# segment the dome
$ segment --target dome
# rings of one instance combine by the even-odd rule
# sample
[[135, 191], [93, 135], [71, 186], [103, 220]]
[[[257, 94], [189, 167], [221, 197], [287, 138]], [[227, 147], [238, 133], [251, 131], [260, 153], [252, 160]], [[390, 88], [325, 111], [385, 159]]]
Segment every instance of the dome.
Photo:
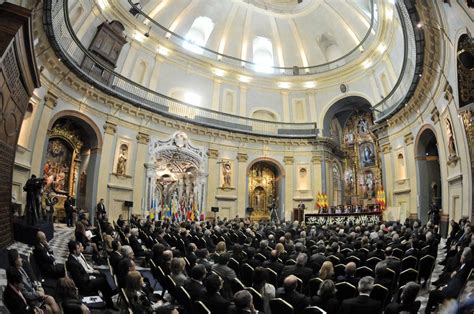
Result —
[[[240, 0], [234, 1], [204, 0], [151, 0], [141, 1], [140, 5], [131, 5], [140, 11], [135, 22], [142, 22], [149, 27], [148, 35], [168, 39], [167, 45], [172, 43], [185, 49], [190, 53], [203, 56], [226, 63], [250, 68], [258, 72], [280, 74], [298, 67], [299, 74], [321, 72], [321, 65], [329, 65], [328, 69], [338, 68], [363, 53], [377, 37], [379, 14], [375, 0]], [[117, 10], [130, 8], [132, 1], [121, 0], [122, 8], [115, 7], [111, 10]], [[128, 19], [134, 18], [129, 14]]]

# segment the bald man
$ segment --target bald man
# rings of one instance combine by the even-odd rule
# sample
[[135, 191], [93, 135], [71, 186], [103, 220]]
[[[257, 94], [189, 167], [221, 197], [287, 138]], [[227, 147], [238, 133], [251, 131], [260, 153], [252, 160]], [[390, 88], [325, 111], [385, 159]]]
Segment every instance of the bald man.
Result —
[[49, 246], [47, 241], [46, 236], [43, 231], [38, 231], [36, 237], [36, 243], [33, 252], [35, 259], [37, 265], [39, 269], [42, 276], [46, 278], [59, 278], [64, 277], [64, 268], [63, 264], [58, 264], [56, 263], [53, 251]]
[[276, 295], [276, 297], [281, 298], [293, 306], [294, 310], [294, 314], [303, 314], [306, 307], [310, 305], [309, 299], [303, 294], [296, 291], [297, 283], [297, 277], [293, 275], [290, 275], [284, 279], [283, 287], [278, 288]]

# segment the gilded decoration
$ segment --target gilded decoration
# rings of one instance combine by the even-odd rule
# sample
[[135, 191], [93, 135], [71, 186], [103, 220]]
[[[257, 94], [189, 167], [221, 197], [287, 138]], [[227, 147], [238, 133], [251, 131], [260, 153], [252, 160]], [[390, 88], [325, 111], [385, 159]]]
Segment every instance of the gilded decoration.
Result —
[[278, 190], [279, 177], [277, 168], [272, 163], [265, 161], [261, 161], [254, 164], [250, 169], [248, 176], [249, 185], [248, 189], [249, 193], [249, 202], [250, 206], [253, 210], [250, 217], [252, 220], [269, 219], [270, 217], [270, 209], [276, 204], [279, 197]]
[[342, 160], [344, 177], [343, 179], [345, 200], [344, 204], [361, 205], [369, 205], [375, 202], [376, 191], [381, 187], [381, 171], [379, 157], [379, 149], [376, 137], [371, 131], [373, 124], [373, 120], [370, 113], [362, 112], [356, 112], [346, 120], [343, 130], [343, 142], [341, 146], [345, 156]]
[[474, 40], [467, 35], [462, 35], [459, 41], [457, 57], [457, 61], [459, 97], [459, 106], [462, 107], [471, 103], [474, 102], [474, 69], [472, 61], [474, 57]]
[[72, 121], [67, 119], [59, 119], [53, 126], [49, 134], [48, 145], [45, 158], [46, 162], [43, 166], [42, 175], [46, 183], [44, 190], [46, 194], [55, 193], [61, 195], [68, 195], [75, 196], [77, 193], [77, 184], [80, 178], [79, 171], [81, 161], [79, 155], [84, 143], [82, 133], [80, 132], [81, 128]]

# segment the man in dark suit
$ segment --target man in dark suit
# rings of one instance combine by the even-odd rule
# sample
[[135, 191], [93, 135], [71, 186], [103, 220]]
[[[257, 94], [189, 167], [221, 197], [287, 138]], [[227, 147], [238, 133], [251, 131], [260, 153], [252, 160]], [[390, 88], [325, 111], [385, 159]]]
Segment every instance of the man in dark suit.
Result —
[[350, 262], [346, 264], [345, 270], [345, 274], [337, 277], [337, 282], [347, 282], [351, 284], [355, 287], [357, 287], [358, 286], [359, 278], [355, 277], [356, 268], [356, 264], [354, 262]]
[[116, 240], [113, 240], [112, 243], [112, 247], [113, 251], [110, 253], [109, 257], [109, 261], [113, 272], [116, 273], [118, 264], [123, 257], [123, 256], [120, 251], [121, 251], [121, 245], [120, 241]]
[[87, 295], [97, 295], [100, 290], [109, 309], [118, 310], [114, 305], [111, 298], [114, 293], [108, 283], [104, 275], [98, 271], [93, 269], [87, 262], [82, 254], [82, 243], [72, 240], [68, 244], [70, 254], [66, 262], [67, 269], [79, 290], [80, 294]]
[[283, 288], [279, 287], [276, 293], [276, 297], [281, 298], [293, 306], [295, 314], [300, 314], [304, 313], [304, 310], [310, 303], [309, 299], [303, 294], [296, 291], [297, 285], [297, 277], [293, 275], [289, 275], [284, 281]]
[[385, 254], [383, 249], [384, 247], [384, 243], [382, 240], [378, 240], [376, 244], [376, 249], [373, 251], [369, 253], [367, 258], [376, 257], [382, 260], [386, 259], [385, 258]]
[[3, 295], [3, 301], [8, 310], [12, 313], [27, 314], [34, 313], [34, 310], [27, 303], [26, 298], [22, 295], [21, 291], [23, 283], [22, 276], [18, 270], [10, 266], [6, 273], [7, 277], [7, 285], [5, 288]]
[[445, 284], [438, 289], [430, 291], [428, 302], [426, 308], [425, 313], [430, 313], [435, 310], [436, 307], [446, 299], [451, 298], [456, 299], [465, 283], [468, 276], [472, 268], [472, 252], [469, 247], [464, 249], [460, 260], [460, 264], [458, 268], [451, 274], [451, 278], [446, 278]]
[[263, 263], [263, 267], [269, 268], [276, 272], [279, 276], [282, 271], [284, 267], [283, 263], [281, 263], [278, 259], [278, 255], [276, 250], [272, 250], [270, 255], [270, 259], [266, 261]]
[[49, 246], [47, 241], [46, 236], [43, 231], [38, 231], [36, 237], [37, 242], [33, 251], [36, 263], [43, 277], [52, 278], [59, 278], [64, 277], [64, 264], [56, 264], [53, 250]]
[[96, 210], [96, 214], [99, 221], [104, 220], [106, 217], [106, 210], [104, 202], [104, 198], [103, 200], [102, 197], [97, 205]]
[[190, 278], [188, 278], [184, 285], [184, 287], [189, 294], [192, 300], [198, 300], [204, 295], [206, 291], [203, 284], [203, 281], [206, 275], [206, 270], [205, 266], [201, 264], [196, 264], [192, 269], [190, 273]]
[[281, 273], [281, 278], [283, 279], [289, 275], [294, 275], [299, 278], [303, 281], [303, 286], [306, 287], [309, 281], [313, 275], [313, 272], [311, 268], [305, 267], [305, 266], [307, 262], [307, 256], [305, 253], [301, 253], [297, 256], [296, 261], [296, 265], [289, 265], [284, 267]]
[[393, 251], [392, 247], [388, 246], [385, 250], [386, 257], [387, 267], [394, 271], [397, 275], [400, 273], [401, 268], [401, 264], [400, 260], [392, 255]]
[[374, 280], [371, 276], [367, 276], [360, 279], [358, 286], [359, 296], [355, 297], [356, 298], [347, 299], [342, 302], [342, 307], [343, 313], [348, 314], [365, 314], [369, 313], [373, 314], [382, 313], [382, 304], [378, 301], [370, 298], [370, 294], [373, 288]]
[[72, 198], [69, 196], [68, 195], [64, 203], [64, 208], [66, 216], [66, 222], [68, 227], [73, 227], [73, 213], [74, 211]]
[[204, 284], [206, 289], [206, 293], [202, 297], [201, 299], [206, 306], [211, 312], [211, 314], [220, 314], [227, 313], [228, 309], [231, 303], [223, 297], [219, 292], [223, 285], [223, 281], [219, 276], [215, 274], [210, 274], [206, 279]]

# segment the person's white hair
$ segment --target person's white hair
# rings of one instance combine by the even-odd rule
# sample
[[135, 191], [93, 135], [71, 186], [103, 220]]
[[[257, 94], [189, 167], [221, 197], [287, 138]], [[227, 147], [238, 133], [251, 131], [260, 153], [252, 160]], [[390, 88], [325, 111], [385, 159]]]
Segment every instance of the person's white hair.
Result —
[[130, 230], [130, 234], [136, 236], [138, 236], [139, 231], [138, 228], [133, 228]]

